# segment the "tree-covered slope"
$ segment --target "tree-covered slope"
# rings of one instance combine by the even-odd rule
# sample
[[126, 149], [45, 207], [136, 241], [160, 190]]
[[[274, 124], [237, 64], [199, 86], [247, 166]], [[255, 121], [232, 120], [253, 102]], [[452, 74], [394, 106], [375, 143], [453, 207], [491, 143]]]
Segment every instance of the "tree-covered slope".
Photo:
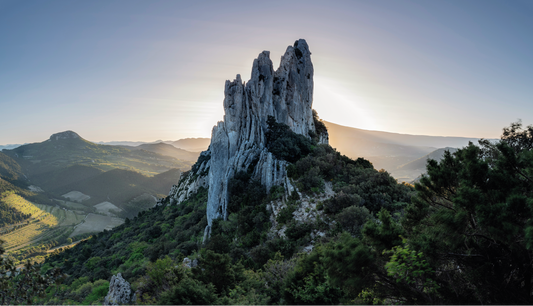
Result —
[[22, 170], [19, 164], [13, 159], [1, 152], [0, 153], [0, 175], [3, 179], [12, 181], [13, 180], [17, 180], [22, 176], [23, 176]]
[[[318, 146], [312, 141], [294, 141], [302, 138], [283, 126], [277, 126], [271, 122], [271, 130], [278, 129], [277, 135], [272, 135], [270, 148], [283, 156], [285, 151], [295, 149], [287, 144], [295, 144], [303, 154], [294, 160], [290, 176], [301, 192], [294, 192], [287, 200], [283, 209], [274, 213], [273, 203], [281, 203], [280, 185], [268, 191], [258, 182], [251, 179], [250, 172], [240, 172], [229, 182], [230, 198], [227, 220], [217, 219], [213, 225], [210, 238], [204, 241], [204, 230], [207, 224], [206, 213], [207, 190], [203, 188], [178, 205], [162, 205], [141, 213], [117, 228], [99, 234], [71, 249], [57, 254], [47, 260], [47, 266], [59, 267], [69, 275], [66, 284], [70, 286], [82, 278], [87, 282], [94, 282], [99, 279], [108, 280], [111, 275], [120, 272], [142, 294], [137, 302], [181, 304], [185, 302], [183, 293], [193, 303], [279, 303], [287, 300], [284, 291], [288, 285], [283, 281], [295, 267], [297, 254], [313, 245], [317, 246], [335, 240], [339, 233], [347, 230], [357, 235], [365, 222], [374, 218], [372, 213], [384, 206], [396, 212], [401, 210], [409, 200], [412, 189], [408, 186], [399, 184], [385, 172], [376, 171], [369, 162], [362, 159], [355, 161], [343, 156], [327, 145]], [[199, 260], [201, 269], [193, 269], [193, 274], [179, 268], [175, 271], [171, 268], [181, 262], [184, 256]], [[263, 286], [267, 277], [275, 277], [274, 271], [278, 265], [290, 267], [276, 284], [281, 288]], [[337, 196], [321, 202], [312, 199], [324, 197], [326, 184], [337, 192]], [[71, 287], [65, 286], [57, 301], [63, 302], [74, 297]], [[308, 220], [296, 218], [297, 210], [308, 211], [317, 217]], [[157, 269], [170, 269], [171, 275], [164, 272], [162, 278], [154, 279], [153, 275]], [[164, 291], [152, 286], [164, 283]], [[78, 303], [85, 298], [78, 295]], [[190, 293], [203, 292], [201, 296]]]
[[46, 183], [46, 177], [48, 173], [74, 165], [83, 165], [92, 166], [105, 171], [113, 169], [126, 169], [143, 173], [147, 175], [154, 175], [175, 168], [187, 170], [193, 162], [181, 160], [144, 150], [134, 150], [118, 146], [99, 145], [88, 141], [73, 132], [69, 131], [52, 135], [50, 139], [40, 143], [35, 143], [21, 146], [12, 150], [2, 151], [21, 165], [25, 174], [37, 184]]
[[[66, 252], [57, 254], [48, 260], [48, 267], [62, 267], [70, 276], [65, 283], [76, 287], [81, 282], [96, 282], [109, 276], [105, 271], [122, 272], [141, 296], [136, 302], [154, 304], [202, 303], [207, 304], [336, 304], [340, 303], [433, 304], [531, 304], [531, 286], [533, 275], [531, 271], [533, 214], [533, 127], [522, 128], [518, 123], [506, 128], [500, 143], [483, 142], [444, 155], [442, 161], [428, 160], [427, 173], [416, 186], [416, 195], [410, 199], [410, 186], [396, 184], [383, 172], [378, 172], [365, 160], [350, 160], [326, 146], [313, 147], [310, 153], [292, 164], [291, 176], [303, 192], [292, 194], [276, 220], [266, 218], [279, 196], [275, 187], [268, 193], [244, 171], [231, 181], [230, 213], [228, 219], [216, 221], [207, 244], [201, 244], [205, 219], [206, 189], [179, 205], [160, 206], [143, 213], [112, 231], [103, 233]], [[317, 200], [330, 182], [337, 191], [336, 196], [317, 203], [314, 207], [323, 211], [316, 219], [297, 219], [298, 203], [311, 195]], [[54, 302], [64, 301], [76, 297], [80, 303], [85, 298], [65, 285]], [[189, 269], [179, 264], [184, 256], [198, 260], [199, 267]], [[284, 235], [275, 235], [280, 232], [268, 226], [285, 226]], [[310, 241], [314, 246], [310, 253], [300, 253]]]

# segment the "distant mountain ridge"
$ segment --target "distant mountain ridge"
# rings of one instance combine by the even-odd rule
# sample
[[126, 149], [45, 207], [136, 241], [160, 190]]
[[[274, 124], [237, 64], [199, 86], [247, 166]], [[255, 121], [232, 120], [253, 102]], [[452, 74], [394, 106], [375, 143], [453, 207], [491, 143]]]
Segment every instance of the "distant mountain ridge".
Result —
[[4, 150], [5, 149], [13, 149], [19, 147], [19, 146], [27, 144], [27, 143], [23, 144], [14, 144], [0, 145], [0, 151]]
[[438, 149], [425, 156], [405, 164], [398, 167], [398, 170], [410, 170], [414, 171], [418, 170], [425, 171], [426, 169], [427, 160], [429, 159], [440, 160], [443, 158], [445, 152], [448, 151], [452, 153], [456, 152], [459, 149], [455, 148], [448, 147], [444, 148]]
[[167, 144], [163, 142], [158, 143], [150, 144], [152, 143], [144, 144], [134, 147], [130, 147], [131, 150], [140, 149], [153, 152], [162, 155], [174, 157], [174, 158], [194, 162], [198, 159], [200, 152], [192, 152], [182, 149], [176, 147], [170, 144]]
[[134, 147], [146, 144], [156, 144], [161, 143], [173, 145], [174, 147], [185, 150], [191, 152], [199, 152], [207, 150], [210, 143], [210, 138], [185, 138], [174, 141], [170, 140], [165, 141], [161, 140], [157, 140], [152, 142], [132, 141], [124, 141], [98, 142], [94, 142], [98, 144], [123, 146]]
[[199, 152], [207, 150], [210, 144], [211, 140], [210, 138], [184, 138], [186, 139], [181, 139], [171, 143], [173, 145], [178, 148], [193, 152]]
[[[371, 161], [377, 169], [383, 168], [397, 177], [402, 176], [397, 173], [398, 167], [409, 163], [425, 156], [441, 148], [459, 148], [467, 145], [470, 141], [476, 143], [479, 138], [415, 135], [367, 130], [344, 126], [323, 120], [329, 132], [329, 143], [342, 153], [352, 158], [364, 157]], [[159, 140], [152, 142], [128, 141], [98, 142], [98, 144], [119, 146], [125, 149], [136, 150], [141, 149], [162, 155], [169, 156], [193, 163], [197, 159], [199, 152], [207, 150], [210, 143], [210, 138], [186, 138], [175, 141], [169, 140], [165, 141]], [[15, 149], [26, 145], [10, 145], [0, 146], [0, 149]], [[54, 137], [67, 137], [67, 134], [56, 133]], [[68, 131], [73, 133], [79, 137], [75, 132]]]
[[406, 146], [415, 146], [441, 148], [446, 147], [463, 147], [469, 144], [467, 142], [477, 142], [480, 138], [459, 137], [449, 136], [438, 136], [416, 135], [387, 132], [367, 130], [344, 126], [326, 121], [324, 122], [331, 134], [335, 134], [335, 138], [342, 138], [363, 140], [384, 143], [394, 144]]
[[115, 168], [128, 169], [138, 171], [148, 175], [154, 175], [175, 168], [186, 170], [192, 165], [192, 162], [171, 157], [144, 150], [133, 150], [119, 146], [101, 145], [93, 143], [84, 139], [74, 132], [69, 131], [53, 134], [48, 140], [38, 143], [27, 144], [11, 150], [3, 150], [3, 153], [15, 159], [23, 167], [25, 175], [32, 176], [40, 175], [47, 172], [77, 164], [88, 165], [107, 171]]
[[[31, 184], [43, 189], [49, 199], [62, 199], [62, 195], [74, 191], [89, 195], [91, 199], [83, 202], [88, 212], [92, 211], [92, 206], [104, 201], [111, 201], [120, 208], [126, 209], [124, 215], [133, 216], [140, 210], [154, 205], [157, 197], [162, 197], [179, 178], [181, 172], [189, 169], [198, 154], [185, 151], [163, 143], [154, 145], [146, 144], [139, 148], [96, 144], [86, 140], [74, 131], [65, 131], [52, 135], [43, 142], [24, 145], [11, 150], [3, 150], [0, 154], [0, 177], [5, 179], [2, 184], [4, 190], [15, 190], [14, 182], [22, 176], [28, 181], [18, 185], [25, 189], [16, 189], [20, 194]], [[175, 158], [179, 153], [183, 158], [179, 159]]]
[[[431, 158], [438, 158], [442, 157], [443, 148], [451, 149], [464, 147], [470, 142], [477, 143], [479, 138], [414, 135], [375, 131], [366, 130], [344, 126], [333, 123], [327, 121], [323, 121], [328, 129], [330, 137], [330, 145], [335, 148], [340, 152], [352, 158], [363, 157], [371, 161], [376, 169], [385, 169], [397, 179], [401, 181], [411, 182], [413, 180], [425, 171], [425, 163], [428, 156]], [[406, 165], [403, 169], [399, 169], [402, 165]], [[417, 162], [407, 166], [410, 162]], [[416, 169], [411, 169], [408, 167], [416, 167]]]

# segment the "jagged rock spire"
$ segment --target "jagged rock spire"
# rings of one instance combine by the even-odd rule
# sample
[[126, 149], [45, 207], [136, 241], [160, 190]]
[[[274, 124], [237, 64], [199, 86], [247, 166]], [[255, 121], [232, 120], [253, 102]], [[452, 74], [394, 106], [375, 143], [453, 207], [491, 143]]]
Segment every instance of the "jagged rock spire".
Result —
[[228, 191], [228, 182], [239, 171], [253, 167], [252, 177], [262, 182], [268, 190], [275, 185], [284, 185], [288, 193], [294, 188], [286, 176], [287, 161], [277, 160], [266, 148], [267, 118], [272, 115], [278, 122], [286, 124], [296, 133], [309, 137], [309, 131], [315, 132], [312, 110], [313, 94], [313, 66], [311, 60], [311, 53], [305, 40], [300, 39], [287, 49], [281, 60], [279, 68], [274, 72], [269, 51], [262, 51], [254, 61], [250, 80], [245, 84], [239, 75], [232, 81], [226, 81], [225, 88], [224, 108], [225, 112], [224, 119], [213, 128], [210, 147], [207, 152], [202, 153], [205, 161], [199, 168], [207, 174], [207, 178], [202, 178], [200, 174], [192, 176], [198, 178], [193, 182], [184, 177], [179, 185], [172, 189], [170, 194], [178, 203], [186, 198], [193, 189], [207, 185], [209, 189], [207, 208], [208, 226], [205, 231], [207, 235], [213, 219], [227, 217]]

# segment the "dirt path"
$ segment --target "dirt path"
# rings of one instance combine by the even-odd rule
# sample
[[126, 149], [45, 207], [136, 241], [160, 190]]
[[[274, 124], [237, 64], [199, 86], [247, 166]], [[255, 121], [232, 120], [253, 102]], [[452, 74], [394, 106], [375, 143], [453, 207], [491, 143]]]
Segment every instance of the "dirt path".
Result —
[[61, 248], [70, 248], [87, 239], [82, 239], [77, 241], [76, 241], [68, 245], [64, 245], [58, 246], [48, 250], [47, 253], [51, 253]]

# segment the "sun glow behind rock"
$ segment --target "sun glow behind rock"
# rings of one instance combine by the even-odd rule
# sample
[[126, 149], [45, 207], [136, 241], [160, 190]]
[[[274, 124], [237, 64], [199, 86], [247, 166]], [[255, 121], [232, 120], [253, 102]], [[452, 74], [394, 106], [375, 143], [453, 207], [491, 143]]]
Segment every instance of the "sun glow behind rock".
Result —
[[314, 95], [313, 108], [316, 109], [321, 119], [332, 120], [328, 118], [333, 118], [337, 124], [371, 130], [380, 130], [374, 119], [374, 115], [368, 107], [367, 102], [361, 97], [342, 86], [339, 86], [336, 80], [323, 77], [314, 76]]

